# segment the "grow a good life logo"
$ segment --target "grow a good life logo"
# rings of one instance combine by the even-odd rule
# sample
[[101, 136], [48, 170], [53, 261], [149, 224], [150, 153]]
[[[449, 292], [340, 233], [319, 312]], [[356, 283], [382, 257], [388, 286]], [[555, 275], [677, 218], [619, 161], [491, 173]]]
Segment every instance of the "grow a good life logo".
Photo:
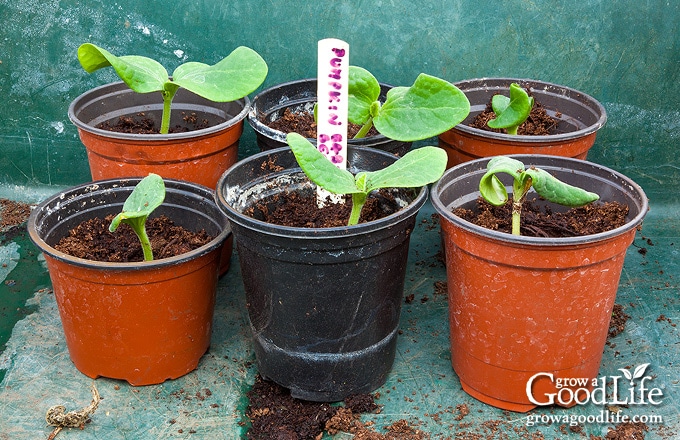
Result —
[[[538, 372], [527, 381], [526, 388], [526, 396], [532, 404], [539, 406], [546, 406], [556, 404], [563, 406], [582, 405], [589, 403], [600, 405], [658, 405], [662, 403], [663, 391], [659, 388], [651, 387], [649, 382], [653, 380], [652, 376], [645, 375], [649, 362], [638, 366], [632, 370], [625, 368], [619, 368], [624, 376], [602, 376], [598, 378], [557, 378], [553, 373]], [[556, 392], [541, 392], [534, 395], [535, 384], [540, 381], [544, 382], [549, 380]], [[607, 388], [607, 382], [611, 382], [611, 390]]]

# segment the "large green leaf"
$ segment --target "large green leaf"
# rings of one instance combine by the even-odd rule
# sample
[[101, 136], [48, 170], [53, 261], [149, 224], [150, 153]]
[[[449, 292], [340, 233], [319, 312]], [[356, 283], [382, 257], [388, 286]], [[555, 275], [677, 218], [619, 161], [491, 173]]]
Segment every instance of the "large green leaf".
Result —
[[180, 86], [198, 95], [215, 102], [230, 102], [241, 98], [252, 92], [260, 86], [266, 77], [268, 70], [267, 64], [258, 53], [247, 47], [242, 46], [237, 48], [230, 54], [215, 65], [209, 65], [197, 62], [188, 62], [177, 67], [173, 73], [173, 81]]
[[599, 195], [565, 183], [559, 180], [549, 173], [541, 169], [535, 168], [530, 168], [526, 170], [526, 174], [530, 176], [532, 180], [532, 185], [536, 192], [542, 197], [552, 202], [571, 207], [585, 205], [599, 199]]
[[356, 185], [354, 176], [348, 171], [337, 167], [333, 164], [313, 145], [304, 137], [296, 133], [289, 133], [287, 136], [287, 142], [293, 152], [298, 163], [303, 171], [312, 182], [332, 193], [339, 194], [349, 194], [362, 192]]
[[359, 174], [357, 180], [361, 177], [365, 179], [365, 187], [367, 192], [381, 188], [411, 187], [416, 188], [423, 186], [436, 181], [441, 177], [446, 169], [447, 161], [447, 154], [442, 148], [430, 146], [414, 149], [395, 162], [383, 169]]
[[391, 89], [378, 115], [374, 117], [374, 125], [379, 132], [389, 138], [405, 142], [410, 142], [425, 139], [439, 134], [460, 123], [468, 114], [471, 107], [465, 94], [452, 84], [441, 79], [425, 74], [420, 74], [412, 86], [408, 88]]
[[90, 43], [85, 43], [78, 48], [78, 58], [83, 69], [89, 73], [93, 72], [104, 67], [112, 66], [120, 78], [134, 91], [140, 93], [149, 93], [163, 90], [165, 84], [168, 80], [168, 74], [165, 68], [161, 64], [154, 60], [146, 57], [133, 55], [117, 57], [109, 52]]

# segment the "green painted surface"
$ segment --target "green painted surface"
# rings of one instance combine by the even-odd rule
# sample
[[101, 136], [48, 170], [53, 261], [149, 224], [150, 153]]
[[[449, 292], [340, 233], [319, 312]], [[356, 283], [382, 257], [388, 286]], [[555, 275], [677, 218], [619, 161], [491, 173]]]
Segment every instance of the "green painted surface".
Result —
[[[143, 2], [124, 0], [115, 2], [62, 0], [0, 0], [0, 90], [4, 94], [0, 121], [0, 185], [73, 185], [89, 179], [86, 156], [66, 112], [71, 100], [89, 88], [116, 79], [112, 69], [88, 75], [80, 67], [75, 56], [78, 45], [89, 40], [118, 54], [137, 54], [155, 57], [170, 70], [185, 61], [216, 62], [240, 44], [254, 48], [269, 63], [270, 73], [262, 87], [315, 75], [316, 40], [327, 37], [343, 38], [351, 44], [351, 63], [367, 68], [383, 82], [409, 86], [420, 71], [455, 81], [485, 76], [525, 77], [566, 85], [588, 93], [602, 102], [610, 113], [609, 122], [601, 132], [592, 156], [610, 165], [627, 164], [632, 157], [643, 164], [678, 163], [674, 146], [678, 143], [680, 52], [680, 3], [673, 1], [597, 0], [566, 2], [513, 0], [497, 2], [423, 0], [416, 8], [411, 2], [395, 1], [272, 2], [211, 0], [166, 2], [155, 0]], [[252, 131], [247, 127], [241, 150], [242, 157], [256, 151]]]
[[[678, 296], [680, 229], [680, 196], [670, 188], [680, 180], [679, 140], [680, 124], [680, 1], [590, 0], [579, 2], [512, 0], [503, 2], [462, 0], [374, 1], [279, 2], [210, 0], [165, 2], [155, 1], [0, 0], [0, 197], [36, 202], [61, 188], [90, 180], [85, 151], [66, 113], [71, 100], [92, 87], [117, 79], [111, 69], [86, 75], [75, 58], [76, 48], [87, 40], [119, 54], [139, 54], [156, 58], [170, 70], [187, 60], [214, 63], [242, 44], [257, 50], [269, 64], [270, 73], [262, 87], [316, 75], [316, 40], [332, 36], [350, 42], [352, 63], [369, 69], [384, 83], [409, 86], [420, 71], [454, 81], [480, 77], [525, 77], [565, 85], [592, 95], [606, 107], [609, 118], [588, 158], [621, 171], [642, 185], [650, 199], [650, 212], [627, 257], [617, 300], [632, 317], [623, 333], [605, 351], [600, 374], [613, 376], [619, 369], [650, 362], [656, 386], [664, 387], [664, 404], [654, 408], [627, 408], [625, 412], [663, 415], [664, 425], [651, 425], [646, 438], [673, 438], [680, 435], [678, 404], [680, 336], [672, 323], [680, 322]], [[197, 371], [181, 379], [157, 386], [135, 389], [117, 381], [97, 380], [105, 400], [88, 429], [62, 432], [59, 438], [234, 438], [242, 434], [243, 396], [256, 374], [236, 257], [230, 273], [221, 280], [213, 347]], [[404, 417], [439, 438], [470, 432], [489, 436], [481, 422], [498, 419], [510, 439], [527, 419], [482, 405], [464, 394], [450, 366], [446, 299], [434, 294], [433, 282], [445, 280], [444, 269], [437, 261], [439, 235], [428, 204], [414, 235], [405, 294], [414, 293], [415, 302], [404, 305], [397, 361], [377, 403], [384, 405], [382, 414], [366, 417], [380, 427]], [[0, 344], [9, 344], [0, 357], [0, 438], [46, 438], [44, 414], [48, 407], [62, 402], [73, 409], [89, 401], [89, 380], [76, 371], [69, 360], [45, 270], [25, 236], [2, 241], [3, 263], [12, 262], [0, 288]], [[246, 126], [239, 153], [242, 158], [257, 151], [252, 130]], [[530, 428], [550, 438], [582, 438], [577, 434], [565, 434], [554, 425]], [[546, 409], [534, 414], [597, 414], [602, 408], [592, 406], [570, 410]], [[207, 387], [214, 391], [212, 401], [183, 398]], [[457, 421], [456, 404], [469, 404], [471, 415]], [[585, 426], [587, 434], [604, 435], [608, 424]]]

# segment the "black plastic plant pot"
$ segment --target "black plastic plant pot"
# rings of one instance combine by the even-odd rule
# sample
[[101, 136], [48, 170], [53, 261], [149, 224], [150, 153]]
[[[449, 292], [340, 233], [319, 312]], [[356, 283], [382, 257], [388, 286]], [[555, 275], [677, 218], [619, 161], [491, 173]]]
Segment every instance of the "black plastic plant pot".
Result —
[[[451, 129], [439, 135], [439, 144], [449, 155], [449, 167], [474, 159], [499, 155], [522, 154], [542, 154], [585, 159], [589, 150], [595, 141], [597, 131], [605, 125], [607, 117], [604, 107], [594, 98], [582, 92], [568, 87], [530, 79], [500, 78], [480, 78], [456, 82], [455, 86], [464, 92], [471, 105], [470, 112], [466, 119]], [[522, 87], [529, 90], [536, 101], [542, 105], [550, 116], [558, 121], [553, 133], [548, 135], [510, 135], [468, 126], [479, 114], [483, 112], [493, 96], [499, 94], [508, 96], [510, 83], [517, 83]]]
[[[261, 91], [252, 99], [252, 105], [247, 117], [248, 122], [256, 133], [257, 143], [261, 151], [269, 150], [286, 146], [286, 133], [271, 128], [264, 122], [271, 122], [281, 117], [286, 109], [295, 112], [306, 111], [311, 113], [316, 102], [317, 84], [317, 78], [309, 78], [280, 84]], [[412, 143], [393, 140], [380, 134], [359, 139], [348, 139], [348, 145], [356, 146], [369, 147], [389, 152], [396, 155], [402, 156], [410, 150]], [[381, 93], [379, 99], [383, 103], [387, 93], [393, 86], [381, 83]], [[309, 139], [312, 143], [316, 144], [316, 139]]]
[[[315, 401], [339, 401], [352, 394], [371, 392], [383, 384], [394, 361], [410, 236], [418, 211], [426, 201], [428, 188], [393, 190], [403, 208], [383, 219], [351, 226], [318, 229], [280, 226], [264, 222], [242, 213], [263, 198], [289, 191], [314, 192], [315, 188], [301, 171], [290, 149], [285, 147], [260, 153], [238, 163], [223, 175], [217, 187], [216, 200], [230, 220], [237, 246], [259, 371], [262, 376], [290, 389], [294, 397]], [[393, 154], [373, 149], [356, 147], [349, 149], [348, 170], [380, 170], [397, 159]]]

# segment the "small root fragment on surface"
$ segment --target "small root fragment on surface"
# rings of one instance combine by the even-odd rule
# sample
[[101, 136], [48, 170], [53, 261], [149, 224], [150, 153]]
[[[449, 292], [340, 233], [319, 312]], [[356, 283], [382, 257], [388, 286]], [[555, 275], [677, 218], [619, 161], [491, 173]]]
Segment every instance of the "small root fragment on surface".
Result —
[[81, 410], [66, 412], [64, 405], [57, 405], [48, 409], [45, 419], [48, 425], [56, 427], [49, 435], [47, 440], [53, 440], [63, 428], [84, 428], [85, 424], [96, 410], [101, 400], [99, 393], [93, 381], [91, 388], [93, 398], [91, 403]]

